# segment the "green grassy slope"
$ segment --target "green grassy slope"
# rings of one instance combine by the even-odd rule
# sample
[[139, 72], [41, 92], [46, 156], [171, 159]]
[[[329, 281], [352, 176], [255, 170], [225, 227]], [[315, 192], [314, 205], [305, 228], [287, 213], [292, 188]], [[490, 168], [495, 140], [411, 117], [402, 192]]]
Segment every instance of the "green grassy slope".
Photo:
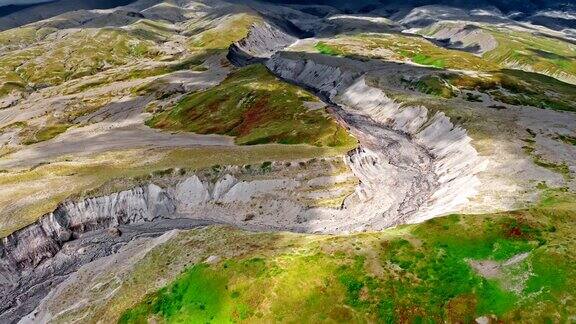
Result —
[[576, 46], [567, 42], [560, 40], [518, 31], [510, 31], [494, 28], [489, 28], [490, 33], [495, 37], [498, 43], [497, 48], [484, 54], [485, 59], [491, 61], [507, 66], [527, 67], [533, 71], [550, 75], [559, 75], [564, 73], [572, 76], [572, 78], [576, 77]]
[[23, 27], [15, 28], [0, 32], [0, 50], [4, 51], [16, 49], [21, 48], [42, 40], [48, 35], [56, 30], [52, 28], [38, 28], [25, 26]]
[[480, 76], [472, 76], [448, 72], [444, 73], [427, 75], [415, 80], [404, 80], [408, 87], [415, 89], [421, 92], [445, 98], [451, 98], [459, 95], [461, 91], [474, 90], [488, 94], [496, 101], [513, 105], [525, 105], [548, 109], [564, 111], [576, 111], [576, 85], [566, 83], [545, 75], [517, 70], [505, 69]]
[[[171, 284], [148, 296], [121, 316], [120, 323], [144, 323], [151, 318], [163, 322], [203, 322], [208, 323], [247, 322], [381, 322], [385, 323], [458, 322], [470, 322], [480, 316], [493, 316], [505, 322], [567, 322], [576, 312], [575, 296], [576, 254], [572, 246], [576, 237], [571, 229], [576, 225], [574, 195], [561, 190], [548, 190], [541, 204], [529, 210], [497, 214], [472, 216], [456, 215], [435, 219], [418, 225], [407, 226], [382, 232], [330, 237], [297, 236], [287, 243], [281, 238], [289, 234], [246, 234], [245, 242], [233, 242], [239, 248], [260, 237], [274, 236], [277, 244], [261, 245], [248, 253], [213, 264], [197, 264], [189, 268]], [[470, 265], [478, 260], [491, 260], [499, 270], [485, 278]], [[528, 252], [526, 259], [510, 259]]]
[[497, 47], [480, 57], [464, 51], [447, 49], [437, 45], [421, 37], [393, 34], [372, 34], [342, 35], [338, 37], [317, 42], [314, 47], [319, 53], [361, 59], [367, 58], [411, 62], [439, 69], [468, 70], [482, 73], [465, 75], [449, 72], [444, 76], [430, 74], [414, 82], [410, 80], [410, 86], [423, 92], [447, 98], [456, 96], [455, 90], [478, 90], [490, 94], [495, 100], [512, 105], [526, 105], [549, 109], [569, 111], [576, 110], [575, 84], [567, 83], [576, 77], [576, 48], [572, 44], [546, 37], [533, 35], [524, 32], [508, 31], [494, 27], [485, 27], [485, 32], [493, 35], [498, 43]]
[[[576, 75], [576, 49], [575, 45], [563, 40], [536, 34], [531, 32], [516, 30], [499, 26], [486, 24], [476, 27], [480, 28], [482, 33], [491, 35], [495, 39], [497, 46], [493, 49], [483, 54], [482, 58], [487, 61], [504, 68], [515, 68], [559, 77], [560, 79], [569, 78], [573, 80]], [[424, 29], [418, 33], [429, 36], [434, 35], [440, 28], [455, 28], [456, 24], [448, 22], [443, 22]]]
[[315, 49], [320, 53], [332, 55], [339, 55], [353, 57], [357, 56], [383, 59], [387, 60], [406, 61], [438, 68], [444, 68], [468, 70], [483, 71], [489, 71], [499, 69], [499, 65], [466, 52], [455, 50], [446, 49], [438, 46], [422, 37], [396, 34], [359, 34], [357, 35], [348, 35], [326, 40], [319, 42], [315, 45]]
[[[98, 85], [129, 79], [134, 79], [163, 74], [190, 67], [186, 62], [200, 56], [225, 51], [232, 43], [245, 37], [252, 24], [262, 20], [258, 16], [239, 13], [228, 17], [215, 26], [208, 25], [195, 26], [199, 23], [191, 19], [191, 27], [186, 32], [188, 40], [185, 46], [187, 50], [176, 55], [167, 55], [162, 53], [157, 46], [174, 38], [179, 32], [169, 25], [159, 22], [144, 19], [122, 29], [116, 28], [87, 29], [65, 35], [54, 40], [50, 40], [46, 37], [58, 30], [51, 28], [22, 27], [0, 32], [0, 98], [12, 92], [30, 92], [35, 89], [56, 85], [85, 76], [94, 75], [100, 72], [126, 65], [134, 65], [140, 61], [151, 62], [156, 61], [157, 66], [136, 67], [131, 72], [122, 71], [120, 75], [108, 76], [101, 80], [93, 81]], [[75, 93], [89, 88], [75, 89]], [[159, 63], [167, 61], [164, 66]], [[181, 62], [173, 62], [177, 58]]]
[[182, 130], [205, 134], [225, 134], [235, 136], [237, 144], [258, 144], [275, 142], [285, 144], [296, 144], [303, 143], [318, 146], [355, 146], [356, 141], [322, 109], [311, 110], [304, 106], [304, 102], [319, 102], [313, 95], [294, 86], [283, 82], [276, 78], [261, 65], [254, 65], [239, 70], [233, 73], [219, 85], [208, 90], [187, 95], [172, 109], [157, 114], [146, 123], [150, 126], [170, 130]]
[[28, 145], [44, 141], [49, 140], [53, 138], [66, 131], [71, 125], [67, 124], [53, 124], [55, 125], [46, 126], [31, 133], [23, 139], [23, 144]]
[[24, 91], [27, 87], [38, 88], [60, 84], [67, 81], [94, 74], [109, 68], [123, 65], [134, 62], [140, 59], [154, 59], [156, 55], [153, 42], [145, 39], [141, 39], [131, 35], [127, 31], [110, 29], [103, 29], [96, 32], [87, 30], [83, 30], [57, 41], [48, 43], [39, 43], [21, 50], [15, 50], [7, 53], [0, 58], [0, 76], [2, 80], [0, 84], [0, 97], [14, 90]]
[[[245, 37], [253, 24], [261, 22], [263, 20], [257, 15], [244, 13], [240, 13], [230, 17], [230, 18], [223, 21], [213, 28], [201, 32], [195, 35], [188, 42], [188, 47], [193, 50], [199, 48], [211, 50], [227, 50], [231, 44]], [[194, 32], [194, 28], [190, 28], [190, 32]]]

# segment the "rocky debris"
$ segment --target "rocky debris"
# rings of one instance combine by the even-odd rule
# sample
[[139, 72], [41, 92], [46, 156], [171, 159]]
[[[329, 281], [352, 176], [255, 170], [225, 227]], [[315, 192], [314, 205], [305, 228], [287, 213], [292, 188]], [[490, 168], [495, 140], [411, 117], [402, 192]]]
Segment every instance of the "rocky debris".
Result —
[[475, 319], [475, 323], [480, 324], [487, 324], [491, 323], [491, 317], [486, 316], [482, 316]]
[[[122, 280], [119, 278], [134, 270], [150, 251], [163, 245], [178, 237], [181, 231], [177, 229], [167, 229], [168, 226], [185, 229], [196, 226], [191, 223], [159, 221], [149, 225], [155, 225], [148, 228], [137, 228], [133, 226], [124, 228], [128, 238], [119, 240], [114, 239], [106, 241], [115, 246], [115, 252], [109, 255], [98, 255], [96, 261], [77, 257], [78, 262], [73, 265], [79, 265], [78, 270], [54, 280], [54, 286], [38, 306], [22, 304], [16, 311], [12, 312], [12, 318], [16, 318], [18, 314], [25, 314], [25, 309], [33, 309], [28, 315], [20, 319], [19, 323], [41, 323], [56, 322], [67, 314], [85, 306], [92, 307], [95, 303], [93, 299], [103, 303], [109, 301], [108, 297], [115, 292]], [[77, 240], [69, 243], [71, 251], [78, 246], [84, 246], [79, 249], [88, 255], [92, 255], [95, 250], [93, 245], [88, 245], [94, 241]], [[144, 294], [164, 284], [157, 282], [151, 278], [147, 291], [140, 293]], [[62, 252], [56, 258], [64, 259], [72, 257]], [[32, 290], [32, 293], [42, 294], [46, 291]], [[56, 267], [54, 273], [59, 272]], [[86, 259], [88, 263], [82, 264]], [[56, 309], [65, 311], [54, 311]], [[7, 317], [2, 319], [8, 321]]]
[[474, 260], [470, 262], [470, 266], [482, 276], [489, 279], [498, 277], [501, 273], [501, 267], [500, 263], [495, 261], [489, 260], [482, 260], [478, 261]]
[[22, 94], [17, 92], [11, 92], [11, 93], [4, 97], [0, 98], [0, 109], [5, 109], [13, 106], [17, 104], [20, 99], [22, 98]]
[[524, 252], [526, 253], [522, 253], [518, 254], [507, 260], [501, 265], [505, 266], [511, 266], [519, 263], [525, 260], [530, 254], [529, 252]]
[[207, 264], [211, 264], [209, 265], [215, 264], [219, 262], [221, 258], [219, 256], [215, 255], [210, 255], [204, 262]]
[[[140, 187], [106, 196], [88, 199], [78, 202], [67, 202], [62, 204], [53, 212], [44, 216], [34, 223], [2, 239], [0, 243], [0, 264], [5, 264], [7, 269], [16, 274], [24, 274], [32, 270], [45, 260], [55, 255], [62, 247], [65, 242], [79, 238], [82, 234], [97, 230], [110, 228], [113, 235], [113, 228], [123, 224], [151, 221], [157, 218], [175, 214], [176, 207], [163, 190], [157, 186], [151, 184], [146, 187]], [[121, 236], [117, 228], [114, 236]], [[0, 276], [6, 276], [1, 271]]]
[[122, 234], [121, 230], [118, 227], [108, 228], [108, 233], [112, 236], [116, 237], [120, 237]]
[[530, 254], [529, 252], [524, 252], [526, 253], [521, 253], [514, 256], [509, 259], [502, 262], [495, 261], [491, 260], [470, 260], [469, 263], [472, 268], [482, 276], [489, 279], [494, 278], [501, 277], [503, 268], [513, 266], [525, 260]]
[[231, 211], [236, 211], [235, 204], [248, 204], [258, 196], [269, 194], [277, 190], [291, 190], [300, 185], [298, 181], [286, 179], [270, 180], [238, 181], [232, 175], [226, 174], [214, 183], [199, 178], [195, 175], [177, 183], [174, 187], [163, 189], [154, 184], [135, 188], [105, 196], [90, 198], [76, 202], [71, 201], [63, 203], [53, 212], [42, 217], [36, 222], [2, 239], [0, 243], [0, 277], [5, 278], [28, 273], [58, 253], [65, 243], [82, 237], [86, 233], [105, 229], [111, 237], [121, 237], [123, 234], [119, 226], [129, 224], [138, 224], [154, 222], [159, 219], [168, 219], [186, 216], [193, 218], [202, 219], [201, 214], [211, 215], [210, 211], [215, 210], [217, 205], [224, 205]]
[[299, 185], [299, 181], [288, 179], [280, 179], [276, 180], [265, 180], [245, 182], [247, 181], [239, 182], [230, 188], [230, 189], [220, 200], [226, 203], [243, 202], [248, 202], [258, 195], [263, 192], [270, 192], [277, 189], [288, 190], [293, 190]]
[[[55, 254], [34, 267], [30, 267], [20, 272], [15, 270], [12, 265], [6, 265], [6, 254], [0, 254], [0, 323], [14, 323], [33, 311], [47, 294], [77, 271], [81, 267], [98, 259], [103, 258], [121, 251], [124, 246], [138, 240], [156, 238], [164, 234], [169, 235], [178, 229], [186, 229], [213, 224], [213, 222], [179, 219], [166, 220], [161, 218], [155, 221], [141, 224], [125, 225], [118, 225], [117, 230], [123, 234], [119, 236], [111, 236], [108, 229], [95, 230], [84, 234], [78, 238], [61, 244]], [[31, 313], [29, 320], [23, 319], [24, 323], [37, 323], [42, 322]]]

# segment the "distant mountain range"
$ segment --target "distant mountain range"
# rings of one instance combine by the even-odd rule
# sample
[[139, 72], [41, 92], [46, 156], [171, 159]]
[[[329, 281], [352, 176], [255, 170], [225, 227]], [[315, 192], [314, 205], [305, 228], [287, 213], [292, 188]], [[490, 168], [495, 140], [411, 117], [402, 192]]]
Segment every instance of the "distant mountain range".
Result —
[[554, 9], [565, 10], [570, 8], [574, 9], [574, 3], [566, 0], [553, 0], [549, 1], [533, 0], [529, 1], [521, 0], [480, 0], [476, 1], [466, 0], [405, 0], [401, 1], [397, 0], [367, 0], [357, 1], [335, 0], [265, 0], [268, 2], [275, 3], [308, 5], [312, 4], [323, 5], [327, 5], [343, 9], [358, 11], [358, 10], [366, 12], [382, 6], [394, 8], [415, 7], [429, 5], [440, 5], [456, 7], [468, 9], [493, 7], [505, 13], [522, 12], [532, 14], [539, 10]]
[[[537, 1], [511, 0], [507, 1], [499, 0], [480, 0], [476, 1], [450, 0], [446, 1], [432, 0], [363, 0], [359, 1], [337, 0], [265, 0], [270, 3], [313, 7], [322, 6], [329, 6], [337, 9], [345, 13], [367, 13], [376, 12], [380, 16], [407, 14], [412, 8], [430, 5], [439, 5], [464, 9], [483, 9], [490, 13], [507, 16], [515, 20], [525, 20], [540, 25], [555, 29], [576, 28], [576, 4], [565, 0]], [[58, 0], [53, 2], [34, 4], [0, 6], [0, 30], [5, 30], [56, 16], [69, 11], [79, 10], [104, 9], [130, 4], [135, 0]], [[252, 1], [238, 0], [233, 2], [248, 4]]]
[[0, 7], [0, 30], [4, 30], [21, 26], [30, 23], [53, 17], [64, 13], [70, 11], [78, 10], [103, 9], [111, 8], [128, 4], [135, 0], [58, 0], [53, 2], [44, 3], [21, 5], [10, 5]]

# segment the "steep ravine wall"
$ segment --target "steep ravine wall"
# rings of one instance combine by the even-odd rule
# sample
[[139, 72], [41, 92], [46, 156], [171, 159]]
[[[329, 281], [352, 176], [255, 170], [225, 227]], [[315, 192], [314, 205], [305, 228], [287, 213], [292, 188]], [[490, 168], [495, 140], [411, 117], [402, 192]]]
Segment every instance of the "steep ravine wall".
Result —
[[[354, 196], [346, 206], [348, 215], [365, 215], [360, 220], [366, 222], [366, 214], [370, 215], [365, 226], [369, 229], [379, 229], [403, 223], [418, 222], [456, 210], [475, 194], [479, 181], [475, 175], [483, 169], [483, 163], [465, 130], [455, 125], [441, 112], [430, 114], [424, 106], [403, 106], [387, 97], [383, 91], [368, 84], [366, 80], [371, 76], [377, 77], [377, 71], [372, 71], [370, 66], [357, 61], [303, 53], [281, 52], [273, 56], [266, 64], [268, 68], [281, 78], [317, 92], [337, 107], [336, 111], [360, 140], [361, 148], [350, 155], [349, 164], [362, 183], [358, 189], [359, 202], [353, 202]], [[352, 224], [350, 230], [359, 230], [361, 223]]]
[[[188, 218], [193, 219], [211, 219], [217, 224], [220, 216], [224, 222], [235, 223], [235, 219], [227, 219], [225, 214], [236, 211], [238, 215], [237, 220], [242, 219], [244, 210], [238, 205], [249, 205], [259, 196], [272, 193], [276, 190], [280, 191], [295, 188], [300, 182], [288, 179], [240, 181], [230, 174], [225, 174], [213, 183], [208, 180], [202, 180], [196, 175], [187, 178], [167, 188], [162, 188], [152, 183], [139, 187], [105, 196], [90, 198], [79, 201], [69, 201], [61, 204], [52, 212], [43, 216], [36, 222], [0, 240], [0, 278], [6, 278], [14, 275], [25, 274], [58, 252], [66, 242], [76, 239], [88, 232], [116, 227], [120, 225], [151, 222], [160, 219]], [[274, 219], [253, 225], [261, 225], [263, 229], [274, 227]], [[285, 224], [278, 224], [282, 228], [297, 230]], [[4, 281], [0, 279], [0, 288], [5, 289]]]
[[[273, 217], [267, 217], [247, 222], [245, 217], [256, 210], [254, 202], [257, 198], [278, 191], [277, 199], [283, 199], [282, 192], [288, 192], [301, 182], [288, 179], [241, 181], [228, 172], [214, 181], [199, 178], [195, 175], [179, 180], [167, 188], [161, 188], [153, 183], [109, 195], [62, 203], [51, 213], [45, 215], [36, 222], [0, 240], [0, 323], [10, 322], [27, 314], [48, 291], [48, 287], [60, 281], [83, 264], [113, 253], [121, 246], [142, 235], [155, 236], [175, 228], [187, 228], [203, 225], [223, 223], [235, 224], [244, 228], [266, 230], [289, 229], [297, 231], [304, 229], [284, 224]], [[292, 205], [270, 199], [271, 204], [262, 207], [262, 212], [271, 215], [280, 215], [279, 210], [289, 210]], [[295, 208], [292, 217], [286, 217], [293, 225], [300, 208]]]
[[86, 239], [87, 248], [73, 248], [67, 243], [83, 241], [79, 238], [84, 234], [91, 233], [129, 223], [148, 221], [174, 212], [174, 204], [169, 200], [165, 200], [159, 187], [151, 185], [146, 187], [140, 187], [103, 197], [92, 198], [77, 202], [67, 202], [62, 204], [53, 212], [43, 216], [36, 222], [2, 239], [0, 243], [0, 322], [5, 323], [14, 322], [35, 308], [40, 299], [44, 297], [52, 285], [56, 284], [83, 264], [90, 262], [96, 258], [108, 255], [114, 252], [119, 245], [133, 239], [129, 234], [118, 240], [114, 237], [104, 236], [98, 239]]
[[[51, 257], [58, 252], [64, 243], [74, 239], [87, 232], [141, 221], [150, 221], [158, 217], [172, 215], [176, 211], [172, 199], [166, 199], [165, 193], [158, 187], [153, 184], [143, 188], [139, 187], [107, 196], [87, 199], [79, 202], [67, 202], [62, 204], [53, 212], [43, 216], [36, 222], [2, 239], [0, 243], [0, 263], [3, 269], [8, 269], [21, 273], [34, 268], [44, 260]], [[4, 271], [0, 270], [1, 277]]]

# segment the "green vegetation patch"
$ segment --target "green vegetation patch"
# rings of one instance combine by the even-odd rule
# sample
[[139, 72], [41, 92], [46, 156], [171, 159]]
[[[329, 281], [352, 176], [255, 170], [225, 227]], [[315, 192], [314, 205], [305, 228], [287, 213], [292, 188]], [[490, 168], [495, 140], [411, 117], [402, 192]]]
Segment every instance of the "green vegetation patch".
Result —
[[319, 52], [330, 55], [338, 55], [359, 58], [368, 58], [402, 61], [411, 61], [415, 63], [441, 69], [448, 68], [481, 71], [489, 71], [498, 70], [501, 66], [492, 62], [463, 51], [447, 49], [436, 45], [422, 37], [396, 34], [391, 34], [384, 33], [380, 34], [369, 34], [347, 35], [317, 43], [315, 47]]
[[[492, 50], [483, 54], [481, 59], [501, 67], [508, 67], [528, 71], [532, 71], [560, 78], [561, 79], [565, 78], [575, 80], [576, 72], [576, 62], [574, 52], [574, 45], [561, 39], [525, 31], [513, 30], [509, 28], [486, 24], [482, 26], [477, 26], [478, 32], [489, 35], [495, 38], [496, 43], [496, 47]], [[437, 33], [440, 29], [447, 28], [459, 28], [456, 23], [445, 22], [436, 24], [429, 28], [425, 28], [418, 33], [431, 36]]]
[[52, 125], [46, 126], [26, 136], [22, 141], [23, 144], [28, 145], [49, 140], [53, 138], [66, 131], [71, 125], [69, 124], [56, 124]]
[[[300, 322], [304, 320], [312, 322], [472, 322], [480, 316], [494, 317], [503, 322], [564, 322], [576, 312], [576, 304], [569, 302], [575, 295], [576, 256], [574, 249], [568, 248], [575, 236], [572, 232], [576, 219], [574, 194], [565, 190], [547, 189], [543, 203], [531, 209], [515, 212], [486, 215], [453, 215], [382, 232], [330, 237], [317, 237], [312, 241], [303, 236], [296, 237], [298, 243], [258, 249], [241, 257], [227, 259], [214, 265], [197, 264], [189, 268], [170, 285], [145, 297], [142, 301], [121, 316], [121, 323], [142, 323], [152, 318], [161, 322]], [[499, 265], [499, 272], [492, 276], [486, 276], [470, 264], [474, 261], [490, 261]]]
[[503, 70], [499, 73], [494, 74], [494, 81], [507, 92], [493, 92], [495, 99], [507, 103], [517, 105], [527, 105], [547, 109], [570, 111], [576, 111], [576, 86], [544, 75], [516, 70]]
[[155, 59], [158, 55], [153, 41], [138, 38], [123, 30], [105, 28], [98, 31], [81, 30], [53, 43], [38, 43], [21, 50], [8, 52], [0, 58], [0, 97], [14, 91], [26, 91], [60, 84], [67, 81], [95, 74], [113, 67], [130, 64], [137, 60]]
[[[258, 16], [247, 14], [237, 14], [226, 20], [215, 27], [201, 32], [193, 37], [189, 43], [189, 47], [194, 50], [198, 49], [213, 50], [219, 49], [222, 50], [227, 50], [229, 46], [235, 42], [240, 40], [247, 36], [250, 29], [253, 25], [262, 21], [262, 19]], [[191, 33], [196, 33], [196, 31], [191, 31]]]
[[[131, 80], [142, 79], [155, 76], [160, 76], [178, 71], [190, 69], [196, 71], [204, 69], [203, 65], [208, 56], [220, 54], [222, 51], [197, 51], [178, 61], [146, 68], [135, 68], [128, 71], [122, 71], [119, 73], [110, 74], [102, 77], [96, 77], [88, 82], [83, 83], [71, 86], [64, 92], [67, 94], [73, 94], [83, 92], [95, 88], [117, 82]], [[138, 87], [132, 91], [134, 95], [144, 95], [148, 94], [148, 84]]]
[[0, 32], [0, 49], [3, 50], [19, 49], [35, 42], [43, 40], [49, 34], [57, 30], [54, 28], [44, 28], [24, 27], [20, 27], [7, 30]]
[[424, 65], [432, 66], [436, 68], [443, 68], [447, 65], [446, 64], [445, 60], [440, 58], [439, 59], [431, 57], [427, 55], [419, 53], [415, 55], [411, 58], [414, 63], [416, 63]]
[[24, 121], [18, 121], [7, 125], [0, 128], [0, 133], [2, 133], [8, 130], [18, 129], [22, 129], [28, 126], [28, 124]]
[[322, 54], [335, 56], [339, 56], [344, 54], [344, 52], [334, 46], [328, 44], [324, 42], [319, 42], [314, 46], [316, 50]]
[[570, 76], [573, 81], [576, 76], [576, 63], [574, 51], [574, 45], [558, 39], [541, 36], [526, 32], [505, 30], [491, 27], [487, 29], [497, 40], [498, 46], [493, 50], [484, 54], [483, 58], [500, 64], [504, 66], [518, 67], [521, 69], [525, 66], [529, 66], [531, 70], [549, 75], [562, 77], [561, 73]]
[[19, 68], [20, 75], [29, 82], [53, 85], [84, 76], [93, 74], [104, 69], [108, 66], [117, 66], [129, 63], [133, 60], [141, 58], [152, 58], [156, 55], [152, 48], [154, 43], [132, 37], [124, 31], [109, 29], [103, 29], [92, 35], [87, 31], [80, 31], [61, 41], [58, 45], [43, 53], [42, 58], [27, 62]]
[[173, 109], [156, 114], [146, 122], [148, 126], [169, 130], [181, 130], [204, 134], [224, 134], [236, 137], [236, 143], [245, 145], [268, 143], [295, 144], [303, 143], [318, 146], [345, 147], [355, 147], [356, 141], [323, 110], [311, 110], [305, 107], [304, 103], [318, 100], [311, 94], [276, 78], [263, 65], [254, 65], [239, 70], [233, 73], [219, 85], [210, 89], [185, 96]]
[[557, 139], [561, 140], [561, 141], [571, 145], [576, 145], [576, 137], [568, 135], [557, 135]]
[[444, 98], [452, 98], [458, 95], [457, 94], [452, 85], [445, 79], [441, 76], [437, 75], [427, 75], [422, 77], [416, 81], [408, 80], [402, 77], [401, 81], [406, 84], [410, 88], [428, 94]]
[[[315, 47], [319, 52], [329, 55], [337, 55], [360, 59], [367, 57], [377, 59], [400, 61], [408, 61], [440, 69], [454, 69], [487, 72], [490, 76], [477, 76], [461, 75], [446, 78], [439, 77], [457, 88], [468, 89], [478, 88], [487, 92], [496, 100], [513, 105], [525, 105], [548, 109], [571, 111], [576, 110], [576, 87], [572, 84], [576, 74], [574, 50], [572, 45], [559, 40], [517, 32], [505, 33], [493, 28], [485, 31], [495, 35], [499, 45], [496, 49], [485, 54], [481, 57], [462, 51], [443, 48], [421, 37], [391, 34], [372, 34], [346, 35], [317, 43]], [[414, 86], [423, 92], [448, 98], [453, 96], [451, 89], [442, 82], [438, 82], [438, 77], [434, 75], [427, 75]], [[522, 69], [534, 71], [538, 73], [522, 71]]]
[[[426, 75], [417, 80], [403, 80], [408, 86], [421, 92], [445, 98], [451, 98], [466, 90], [472, 90], [489, 94], [494, 100], [513, 105], [523, 105], [562, 111], [576, 111], [576, 86], [544, 75], [516, 70], [506, 69], [481, 76], [474, 76], [458, 73], [442, 73]], [[476, 101], [481, 100], [470, 93], [465, 98], [470, 101]]]

